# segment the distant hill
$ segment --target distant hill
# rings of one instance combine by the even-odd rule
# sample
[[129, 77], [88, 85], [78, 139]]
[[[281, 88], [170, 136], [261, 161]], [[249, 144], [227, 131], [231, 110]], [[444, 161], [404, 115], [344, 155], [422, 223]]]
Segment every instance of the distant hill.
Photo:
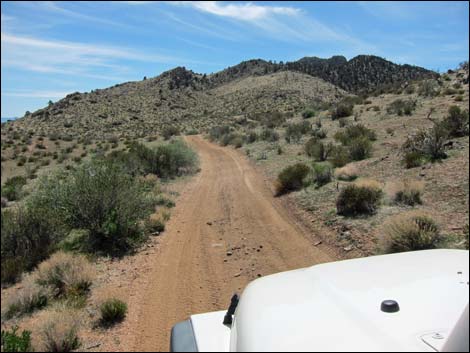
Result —
[[349, 94], [372, 91], [385, 84], [401, 84], [411, 80], [436, 76], [434, 72], [415, 66], [395, 64], [378, 57], [361, 55], [349, 60], [341, 56], [325, 59], [306, 57], [294, 62], [274, 63], [260, 59], [250, 60], [209, 75], [196, 73], [183, 67], [178, 67], [153, 78], [119, 84], [109, 88], [93, 90], [89, 93], [73, 93], [55, 103], [34, 112], [15, 122], [19, 126], [46, 135], [52, 133], [74, 135], [78, 134], [99, 137], [110, 134], [135, 137], [158, 133], [168, 125], [175, 125], [182, 130], [203, 129], [240, 115], [247, 116], [262, 112], [278, 111], [286, 113], [294, 113], [316, 104], [334, 102]]

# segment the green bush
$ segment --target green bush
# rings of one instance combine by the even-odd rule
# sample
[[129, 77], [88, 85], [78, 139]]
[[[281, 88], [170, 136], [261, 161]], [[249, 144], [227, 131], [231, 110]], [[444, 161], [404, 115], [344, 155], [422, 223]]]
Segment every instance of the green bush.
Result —
[[195, 172], [198, 164], [198, 159], [196, 153], [184, 142], [180, 140], [174, 140], [169, 143], [160, 145], [153, 149], [151, 149], [142, 144], [138, 143], [131, 144], [130, 153], [113, 153], [109, 156], [114, 160], [117, 160], [125, 165], [127, 170], [131, 175], [146, 174], [155, 174], [162, 178], [171, 178]]
[[162, 131], [162, 135], [166, 141], [167, 140], [169, 139], [173, 136], [179, 135], [180, 133], [179, 129], [175, 126], [166, 126]]
[[355, 139], [364, 137], [371, 141], [376, 141], [376, 133], [372, 130], [368, 128], [361, 124], [354, 124], [356, 125], [351, 125], [342, 130], [337, 132], [334, 136], [335, 140], [339, 141], [345, 146], [350, 145], [351, 141], [355, 140]]
[[328, 163], [321, 164], [317, 163], [313, 163], [313, 182], [317, 185], [315, 186], [320, 187], [327, 184], [331, 181], [332, 177], [332, 169], [330, 164]]
[[354, 216], [362, 214], [371, 214], [375, 212], [379, 205], [382, 195], [382, 191], [378, 188], [352, 184], [345, 187], [339, 194], [336, 204], [338, 214], [346, 216]]
[[247, 136], [246, 141], [247, 139], [247, 143], [252, 143], [256, 142], [258, 138], [258, 134], [255, 132], [250, 132]]
[[17, 176], [10, 178], [6, 181], [1, 190], [1, 192], [2, 196], [6, 197], [9, 201], [15, 201], [20, 199], [22, 195], [22, 189], [25, 184], [26, 186], [26, 178], [22, 176]]
[[21, 336], [17, 332], [19, 327], [15, 326], [10, 330], [1, 330], [1, 352], [29, 352], [33, 351], [31, 343], [31, 332], [26, 330], [22, 331]]
[[323, 142], [319, 141], [315, 138], [311, 138], [306, 142], [305, 147], [306, 154], [311, 157], [318, 161], [326, 161], [328, 157], [334, 148], [334, 147], [331, 143], [325, 144]]
[[365, 137], [359, 137], [349, 141], [349, 149], [350, 159], [354, 161], [357, 161], [365, 159], [370, 157], [371, 155], [372, 148], [372, 144], [370, 140]]
[[[432, 161], [442, 159], [447, 157], [445, 150], [445, 143], [447, 140], [449, 132], [444, 122], [437, 123], [434, 123], [430, 129], [422, 129], [415, 134], [409, 136], [402, 146], [402, 151], [405, 156], [405, 165], [409, 165], [414, 166], [412, 158], [416, 157], [416, 164], [418, 160], [419, 155], [425, 160], [430, 160]], [[409, 159], [410, 164], [406, 159]]]
[[440, 233], [437, 225], [431, 217], [421, 212], [411, 211], [411, 212], [395, 216], [387, 222], [384, 227], [384, 231], [387, 237], [384, 243], [384, 248], [385, 252], [390, 253], [405, 252], [409, 251], [433, 249], [438, 248], [443, 239]]
[[330, 156], [330, 161], [335, 168], [342, 167], [351, 162], [351, 160], [350, 153], [348, 148], [344, 146], [335, 146], [332, 150]]
[[293, 123], [288, 125], [286, 129], [285, 137], [287, 142], [289, 143], [292, 141], [296, 143], [300, 141], [301, 137], [311, 131], [311, 127], [309, 123], [306, 121], [304, 121], [300, 123]]
[[222, 136], [227, 134], [230, 133], [230, 127], [227, 125], [223, 125], [225, 126], [216, 126], [211, 128], [209, 132], [209, 138], [211, 141], [215, 141], [219, 140]]
[[406, 100], [402, 99], [397, 99], [388, 105], [387, 109], [387, 113], [392, 114], [396, 114], [400, 116], [405, 115], [412, 115], [412, 112], [415, 110], [416, 106], [416, 101], [411, 99]]
[[275, 131], [273, 129], [267, 128], [261, 132], [260, 137], [261, 140], [271, 142], [275, 142], [279, 140], [279, 134]]
[[305, 110], [302, 114], [302, 117], [305, 119], [307, 119], [315, 116], [315, 111], [311, 110], [307, 110], [309, 109]]
[[52, 251], [59, 238], [59, 234], [57, 225], [58, 219], [49, 216], [49, 212], [47, 208], [39, 207], [19, 206], [2, 210], [1, 225], [1, 283], [13, 283], [20, 277], [22, 272], [30, 270], [38, 263], [46, 258]]
[[290, 191], [297, 190], [301, 188], [304, 184], [304, 181], [311, 169], [306, 165], [302, 163], [297, 163], [297, 164], [284, 168], [278, 176], [276, 187], [276, 195], [281, 195]]
[[469, 135], [469, 114], [468, 110], [463, 110], [458, 106], [451, 106], [448, 112], [448, 116], [445, 118], [443, 123], [448, 132], [450, 137], [461, 137]]
[[406, 152], [404, 153], [402, 162], [407, 169], [414, 168], [422, 165], [425, 159], [425, 158], [421, 152], [415, 151], [409, 151], [411, 152]]
[[351, 116], [353, 113], [354, 104], [350, 102], [346, 101], [343, 100], [336, 105], [331, 112], [331, 116], [332, 120], [335, 120], [346, 117]]
[[100, 311], [101, 317], [100, 321], [103, 326], [109, 326], [116, 323], [123, 321], [126, 315], [127, 311], [127, 304], [122, 301], [118, 299], [113, 298], [105, 301], [100, 307]]
[[440, 89], [439, 85], [437, 81], [433, 79], [429, 79], [431, 80], [425, 80], [421, 82], [418, 88], [418, 94], [421, 96], [430, 97], [434, 97], [440, 94]]
[[89, 231], [89, 236], [83, 246], [83, 251], [98, 252], [104, 252], [110, 254], [118, 254], [131, 248], [141, 237], [142, 233], [138, 221], [145, 218], [153, 211], [153, 201], [146, 195], [143, 185], [126, 173], [122, 165], [113, 161], [96, 159], [85, 163], [73, 170], [46, 177], [41, 180], [37, 191], [32, 196], [30, 201], [33, 208], [49, 209], [49, 216], [61, 220], [64, 228], [69, 231], [73, 229], [81, 229]]

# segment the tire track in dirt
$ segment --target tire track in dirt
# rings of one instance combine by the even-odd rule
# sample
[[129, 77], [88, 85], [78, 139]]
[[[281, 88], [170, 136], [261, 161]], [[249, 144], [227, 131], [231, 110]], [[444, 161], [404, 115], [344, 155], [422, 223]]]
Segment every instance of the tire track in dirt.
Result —
[[170, 330], [175, 323], [185, 319], [191, 314], [226, 309], [234, 292], [241, 292], [248, 283], [259, 276], [308, 266], [332, 260], [328, 255], [312, 245], [313, 236], [307, 231], [300, 227], [273, 197], [263, 178], [240, 153], [232, 149], [221, 147], [206, 141], [197, 135], [185, 138], [198, 153], [201, 163], [201, 172], [186, 186], [179, 199], [164, 233], [159, 250], [151, 260], [151, 269], [141, 288], [134, 288], [140, 292], [135, 316], [124, 346], [135, 351], [168, 351]]

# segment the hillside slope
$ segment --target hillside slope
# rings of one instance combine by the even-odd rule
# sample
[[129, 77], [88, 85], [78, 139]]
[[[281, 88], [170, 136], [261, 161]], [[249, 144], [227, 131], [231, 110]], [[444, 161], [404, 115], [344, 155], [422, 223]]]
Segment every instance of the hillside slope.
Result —
[[158, 134], [165, 126], [174, 125], [182, 130], [205, 129], [237, 115], [276, 111], [297, 113], [317, 102], [335, 102], [348, 93], [369, 92], [383, 85], [402, 85], [411, 80], [435, 76], [435, 72], [409, 65], [398, 65], [378, 57], [361, 55], [347, 61], [343, 56], [335, 56], [329, 59], [306, 57], [294, 62], [284, 63], [274, 63], [259, 59], [246, 61], [213, 74], [198, 74], [179, 66], [154, 78], [120, 84], [106, 89], [99, 89], [86, 93], [73, 93], [60, 100], [32, 113], [27, 112], [24, 118], [8, 124], [20, 130], [30, 130], [39, 135], [46, 136], [52, 134], [63, 136], [81, 135], [100, 139], [115, 135], [123, 137], [141, 137]]

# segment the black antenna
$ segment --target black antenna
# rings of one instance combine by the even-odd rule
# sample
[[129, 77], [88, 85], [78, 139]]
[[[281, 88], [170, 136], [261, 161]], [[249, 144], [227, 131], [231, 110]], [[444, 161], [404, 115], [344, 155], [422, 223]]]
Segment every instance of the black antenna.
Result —
[[234, 314], [236, 309], [239, 302], [239, 298], [238, 294], [234, 294], [231, 299], [231, 302], [226, 314], [225, 315], [223, 322], [224, 325], [231, 325], [233, 321], [232, 315], [233, 316]]

